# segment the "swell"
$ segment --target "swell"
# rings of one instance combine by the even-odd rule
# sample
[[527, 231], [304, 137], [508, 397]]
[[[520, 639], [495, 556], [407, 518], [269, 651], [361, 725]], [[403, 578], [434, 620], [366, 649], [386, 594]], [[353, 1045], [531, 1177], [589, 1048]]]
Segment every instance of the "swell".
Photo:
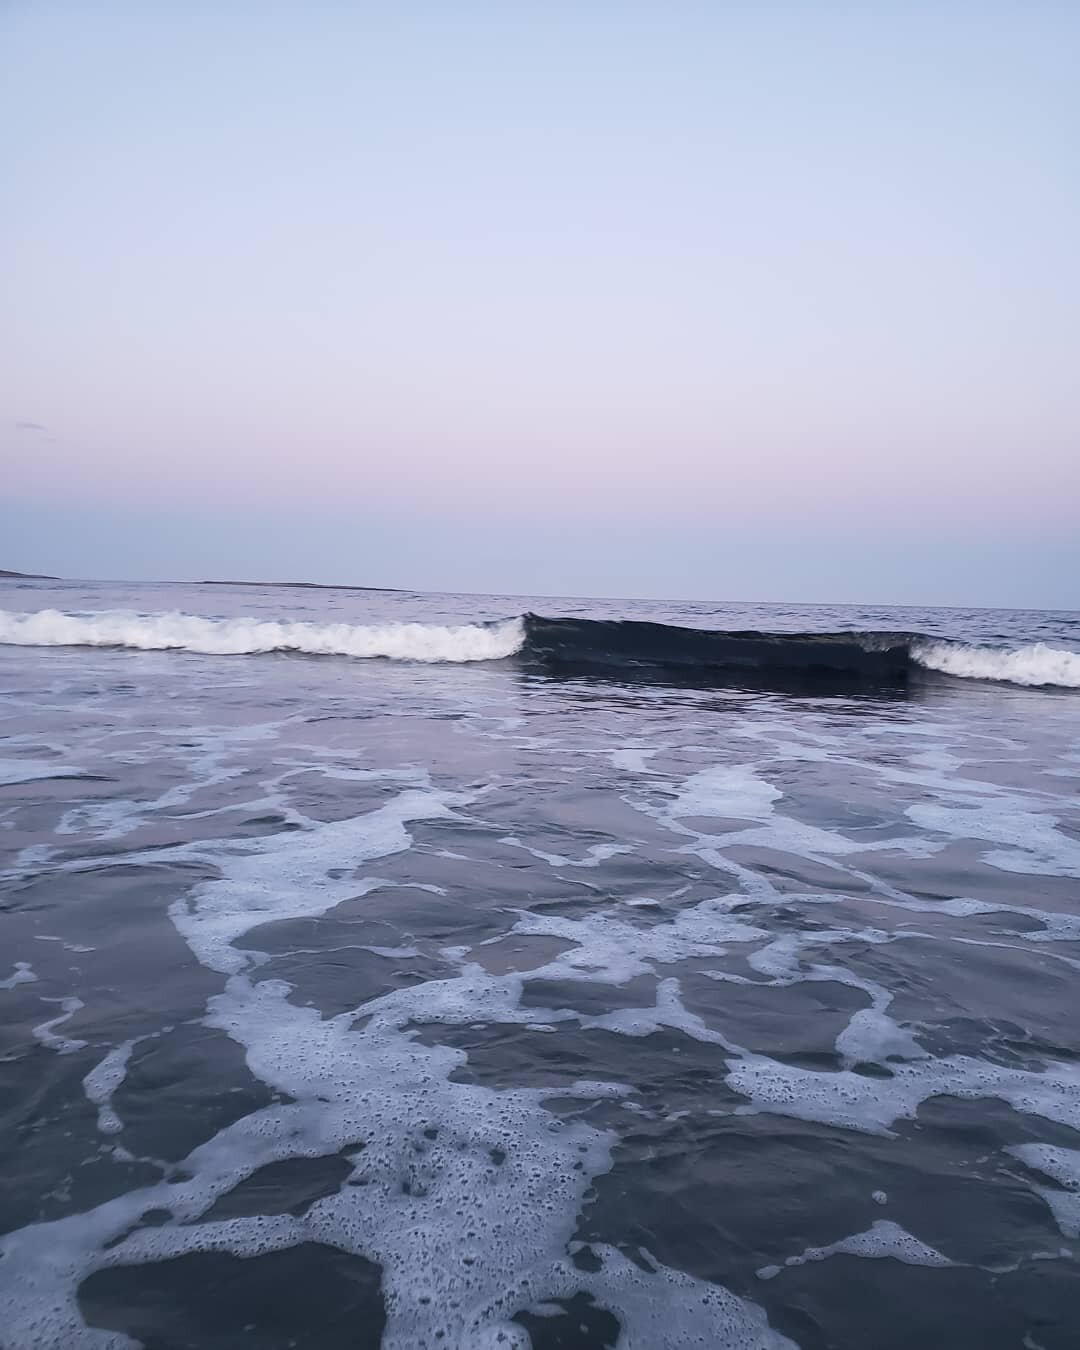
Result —
[[527, 654], [548, 665], [568, 669], [620, 670], [661, 669], [722, 680], [726, 675], [750, 683], [800, 684], [817, 680], [904, 683], [914, 674], [938, 673], [959, 678], [1042, 687], [1080, 688], [1080, 654], [1041, 643], [1014, 649], [980, 646], [917, 634], [883, 631], [859, 631], [795, 633], [759, 631], [713, 631], [631, 620], [554, 619], [528, 613], [524, 616]]
[[826, 681], [901, 684], [915, 674], [1001, 682], [1036, 687], [1080, 688], [1080, 654], [1040, 643], [1016, 649], [972, 645], [923, 635], [881, 631], [810, 633], [705, 630], [644, 621], [546, 617], [532, 613], [497, 621], [448, 625], [417, 623], [358, 624], [206, 617], [181, 613], [140, 614], [120, 610], [73, 614], [51, 609], [26, 614], [0, 610], [0, 645], [117, 647], [151, 651], [177, 650], [213, 655], [245, 655], [280, 652], [438, 663], [497, 661], [515, 657], [534, 670], [625, 675], [660, 671], [697, 680], [797, 687]]
[[721, 676], [724, 672], [751, 677], [811, 677], [815, 675], [895, 682], [906, 680], [910, 668], [908, 635], [891, 633], [815, 633], [799, 634], [753, 631], [712, 631], [634, 620], [553, 619], [527, 613], [525, 617], [527, 654], [552, 666], [632, 671], [656, 668], [688, 674]]

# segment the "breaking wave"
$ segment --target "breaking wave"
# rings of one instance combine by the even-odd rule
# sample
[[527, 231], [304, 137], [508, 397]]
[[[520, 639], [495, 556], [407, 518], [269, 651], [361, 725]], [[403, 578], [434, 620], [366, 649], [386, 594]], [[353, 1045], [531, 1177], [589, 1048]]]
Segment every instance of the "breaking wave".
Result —
[[215, 619], [176, 612], [152, 615], [115, 611], [73, 615], [50, 609], [32, 613], [0, 612], [0, 643], [30, 646], [84, 646], [132, 648], [142, 650], [180, 650], [215, 655], [285, 652], [435, 662], [463, 662], [502, 659], [520, 650], [525, 628], [520, 617], [493, 624], [433, 625], [416, 623], [360, 624], [262, 621], [252, 618]]
[[1051, 686], [1080, 689], [1080, 654], [1040, 643], [1013, 650], [1008, 650], [929, 640], [917, 640], [912, 643], [911, 658], [923, 668], [962, 678], [999, 681], [1028, 686]]
[[792, 633], [715, 631], [633, 620], [599, 620], [523, 615], [498, 621], [448, 625], [413, 623], [357, 624], [205, 617], [177, 612], [145, 615], [124, 611], [70, 614], [53, 609], [29, 613], [0, 612], [0, 644], [31, 646], [92, 646], [232, 655], [283, 652], [438, 663], [496, 661], [519, 655], [532, 666], [556, 670], [619, 673], [660, 670], [698, 677], [778, 684], [827, 679], [901, 683], [917, 668], [954, 677], [1035, 686], [1080, 688], [1080, 654], [1041, 643], [1016, 649], [973, 646], [916, 634], [881, 632]]

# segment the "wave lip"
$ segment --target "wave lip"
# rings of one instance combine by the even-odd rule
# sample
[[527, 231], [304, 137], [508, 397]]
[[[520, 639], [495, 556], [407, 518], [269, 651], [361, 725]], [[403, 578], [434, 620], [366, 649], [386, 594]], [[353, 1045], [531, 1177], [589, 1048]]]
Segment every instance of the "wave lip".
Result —
[[361, 624], [264, 621], [251, 618], [216, 619], [176, 612], [148, 615], [119, 610], [73, 615], [52, 609], [31, 613], [0, 612], [0, 643], [30, 646], [85, 646], [130, 648], [140, 650], [180, 650], [213, 655], [229, 655], [283, 652], [452, 663], [503, 659], [519, 650], [525, 635], [521, 618], [489, 624], [438, 625], [414, 623]]
[[1067, 688], [1080, 688], [1080, 654], [1040, 643], [1013, 650], [985, 647], [928, 639], [920, 639], [913, 642], [911, 652], [913, 661], [927, 669], [961, 678], [1005, 682], [1027, 686], [1053, 686]]

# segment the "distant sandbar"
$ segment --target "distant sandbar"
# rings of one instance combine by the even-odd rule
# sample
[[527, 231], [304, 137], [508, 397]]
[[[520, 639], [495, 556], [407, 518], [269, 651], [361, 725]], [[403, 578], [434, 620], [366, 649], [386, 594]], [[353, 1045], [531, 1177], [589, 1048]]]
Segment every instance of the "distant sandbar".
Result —
[[402, 588], [381, 587], [346, 584], [332, 584], [297, 581], [256, 581], [234, 580], [204, 580], [196, 584], [208, 586], [241, 586], [285, 588], [324, 589], [404, 593]]
[[[210, 586], [232, 586], [282, 588], [327, 589], [350, 591], [405, 593], [402, 588], [318, 583], [298, 581], [204, 580], [196, 583], [176, 583]], [[45, 580], [58, 581], [62, 579], [51, 575], [26, 573], [4, 569], [0, 569], [0, 579], [21, 580]]]

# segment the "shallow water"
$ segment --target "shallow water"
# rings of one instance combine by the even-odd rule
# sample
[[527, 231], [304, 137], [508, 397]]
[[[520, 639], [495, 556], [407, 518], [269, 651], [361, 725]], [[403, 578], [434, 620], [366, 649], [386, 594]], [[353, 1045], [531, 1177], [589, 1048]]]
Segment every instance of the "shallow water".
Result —
[[[0, 1037], [0, 1153], [8, 1182], [0, 1219], [0, 1344], [7, 1347], [506, 1347], [577, 1350], [692, 1346], [1063, 1350], [1080, 1342], [1080, 693], [944, 676], [806, 692], [631, 675], [551, 674], [510, 659], [459, 662], [0, 644]], [[3, 583], [0, 608], [11, 613], [181, 615], [304, 624], [467, 624], [538, 612], [771, 631], [901, 630], [997, 649], [1079, 650], [1076, 615], [737, 605], [700, 606], [265, 589]]]

